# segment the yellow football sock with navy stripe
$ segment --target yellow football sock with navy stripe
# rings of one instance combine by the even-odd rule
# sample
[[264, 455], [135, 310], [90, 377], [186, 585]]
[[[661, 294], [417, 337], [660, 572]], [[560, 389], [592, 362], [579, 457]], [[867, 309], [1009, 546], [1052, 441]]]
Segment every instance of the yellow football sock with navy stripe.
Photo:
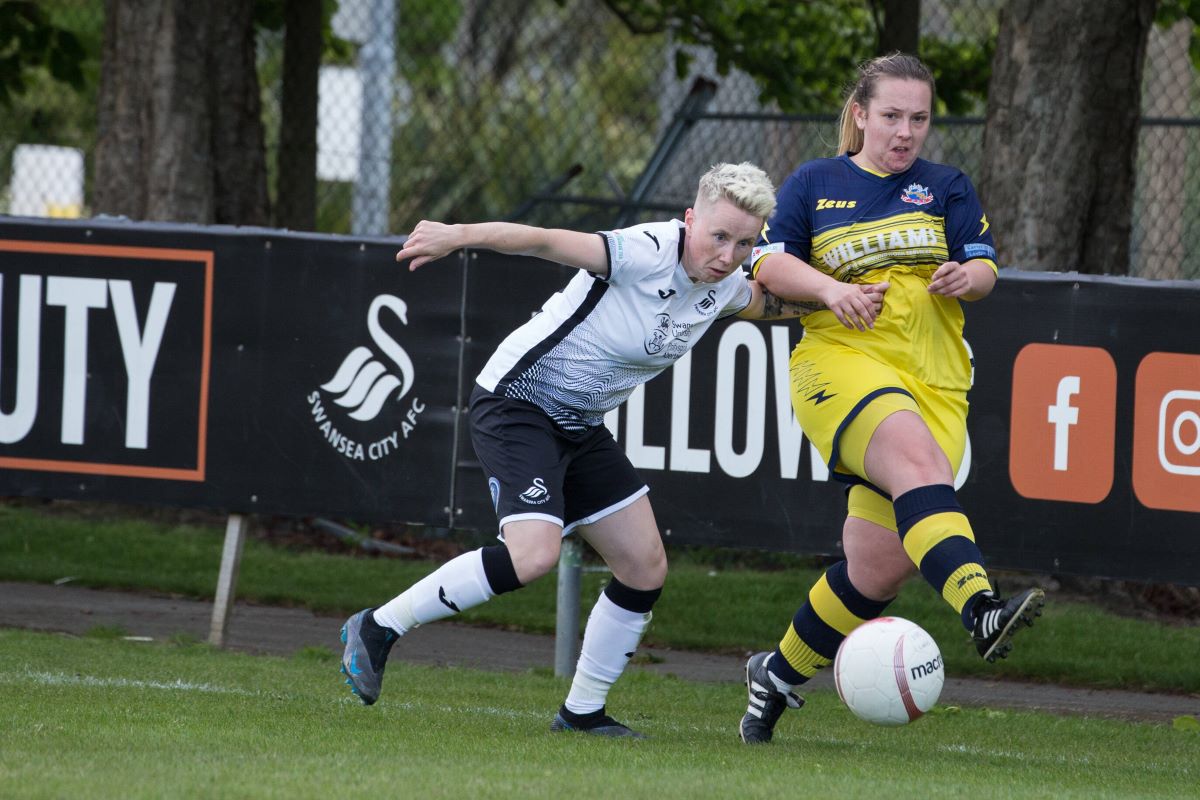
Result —
[[952, 485], [934, 484], [913, 489], [895, 498], [893, 502], [898, 531], [905, 551], [924, 577], [960, 615], [968, 631], [972, 629], [974, 603], [982, 593], [991, 591], [991, 585], [969, 522], [957, 500]]
[[849, 581], [846, 561], [841, 561], [829, 568], [810, 590], [807, 602], [799, 609], [769, 664], [769, 670], [777, 679], [792, 687], [806, 682], [820, 669], [832, 662], [841, 642], [850, 632], [863, 623], [880, 616], [891, 600], [878, 601], [867, 598], [857, 591]]

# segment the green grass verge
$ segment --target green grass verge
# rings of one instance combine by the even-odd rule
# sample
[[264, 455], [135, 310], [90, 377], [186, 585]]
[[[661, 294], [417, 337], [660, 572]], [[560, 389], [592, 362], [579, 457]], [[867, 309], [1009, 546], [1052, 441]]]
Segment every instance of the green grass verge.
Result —
[[[1013, 658], [992, 666], [980, 661], [955, 615], [921, 580], [913, 579], [888, 612], [917, 621], [938, 640], [951, 675], [1005, 676], [1085, 686], [1200, 692], [1200, 626], [1178, 626], [1116, 616], [1079, 603], [1052, 603], [1034, 629], [1022, 635]], [[196, 597], [213, 596], [224, 533], [208, 528], [171, 526], [136, 520], [97, 521], [41, 514], [32, 509], [0, 506], [0, 580], [47, 582], [70, 576], [74, 585], [158, 590]], [[819, 571], [802, 567], [777, 571], [722, 569], [676, 557], [646, 641], [658, 646], [738, 653], [774, 647]], [[344, 556], [280, 549], [252, 539], [246, 543], [238, 586], [238, 598], [264, 603], [303, 606], [319, 612], [348, 613], [389, 599], [435, 567], [431, 562]], [[517, 593], [507, 594], [462, 615], [461, 621], [547, 633], [554, 629], [555, 581], [550, 575]], [[608, 577], [590, 571], [583, 576], [584, 614]]]
[[902, 728], [878, 728], [854, 719], [828, 690], [811, 691], [805, 709], [786, 713], [770, 746], [749, 747], [737, 741], [736, 724], [745, 703], [741, 686], [698, 684], [637, 672], [626, 677], [610, 698], [614, 714], [653, 737], [646, 741], [616, 741], [547, 731], [550, 717], [566, 690], [565, 682], [543, 671], [504, 674], [393, 663], [384, 696], [376, 706], [364, 708], [344, 690], [333, 653], [308, 651], [289, 658], [247, 656], [198, 645], [140, 644], [99, 637], [79, 638], [0, 630], [0, 796], [7, 798], [366, 797], [779, 798], [802, 794], [818, 797], [920, 797], [939, 796], [1095, 798], [1200, 796], [1200, 734], [1187, 728], [1024, 713], [944, 708]]

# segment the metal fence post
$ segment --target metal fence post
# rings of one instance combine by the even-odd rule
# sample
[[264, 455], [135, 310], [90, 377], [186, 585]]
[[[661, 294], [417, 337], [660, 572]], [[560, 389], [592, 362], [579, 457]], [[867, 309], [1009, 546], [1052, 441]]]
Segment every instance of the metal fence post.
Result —
[[577, 655], [579, 633], [581, 557], [581, 545], [575, 537], [569, 536], [563, 539], [558, 567], [556, 612], [555, 663], [555, 676], [560, 677], [572, 677]]
[[358, 175], [352, 198], [352, 232], [356, 235], [385, 235], [389, 226], [392, 139], [393, 135], [393, 101], [395, 81], [395, 33], [397, 0], [375, 0], [371, 4], [371, 35], [359, 51], [359, 68], [362, 80], [361, 140]]
[[209, 643], [218, 647], [223, 646], [228, 622], [233, 607], [241, 555], [248, 523], [247, 517], [240, 514], [231, 514], [228, 519], [210, 629]]

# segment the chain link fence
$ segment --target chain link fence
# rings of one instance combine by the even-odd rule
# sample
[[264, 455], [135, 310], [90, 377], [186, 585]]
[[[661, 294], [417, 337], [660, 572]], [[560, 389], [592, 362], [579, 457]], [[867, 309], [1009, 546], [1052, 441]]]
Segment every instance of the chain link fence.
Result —
[[[586, 230], [680, 213], [691, 201], [697, 175], [715, 161], [755, 160], [780, 182], [801, 160], [832, 154], [836, 143], [835, 107], [816, 115], [782, 115], [758, 101], [758, 86], [743, 73], [718, 74], [712, 52], [692, 46], [689, 74], [676, 75], [677, 44], [669, 32], [635, 35], [604, 0], [340, 0], [330, 25], [341, 46], [326, 49], [319, 80], [317, 229], [325, 232], [405, 233], [422, 217], [464, 222], [503, 218]], [[1153, 278], [1200, 278], [1200, 84], [1188, 54], [1190, 22], [1154, 28], [1148, 45], [1131, 252], [1131, 273]], [[27, 70], [27, 88], [0, 112], [0, 212], [40, 216], [88, 216], [105, 3], [100, 0], [38, 0], [48, 19], [78, 36], [86, 54], [83, 86], [71, 89], [38, 70]], [[987, 49], [994, 40], [1002, 0], [921, 0], [920, 34], [943, 48]], [[924, 155], [979, 175], [984, 111], [980, 104], [965, 117], [938, 116]], [[284, 33], [262, 28], [258, 48], [268, 166], [277, 163]]]

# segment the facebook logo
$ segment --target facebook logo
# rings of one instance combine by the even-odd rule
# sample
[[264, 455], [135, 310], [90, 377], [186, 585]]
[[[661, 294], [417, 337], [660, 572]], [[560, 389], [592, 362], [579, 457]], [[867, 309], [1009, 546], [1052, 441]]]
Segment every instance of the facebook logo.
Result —
[[1070, 430], [1071, 426], [1077, 425], [1079, 420], [1079, 408], [1070, 404], [1071, 397], [1080, 393], [1081, 376], [1064, 376], [1058, 383], [1055, 403], [1049, 407], [1047, 419], [1054, 428], [1053, 467], [1055, 471], [1067, 471], [1069, 460]]
[[1031, 343], [1022, 350], [1014, 363], [1009, 458], [1009, 470], [1013, 488], [1024, 497], [1097, 504], [1107, 496], [1113, 483], [1116, 391], [1116, 366], [1108, 352], [1100, 348]]

